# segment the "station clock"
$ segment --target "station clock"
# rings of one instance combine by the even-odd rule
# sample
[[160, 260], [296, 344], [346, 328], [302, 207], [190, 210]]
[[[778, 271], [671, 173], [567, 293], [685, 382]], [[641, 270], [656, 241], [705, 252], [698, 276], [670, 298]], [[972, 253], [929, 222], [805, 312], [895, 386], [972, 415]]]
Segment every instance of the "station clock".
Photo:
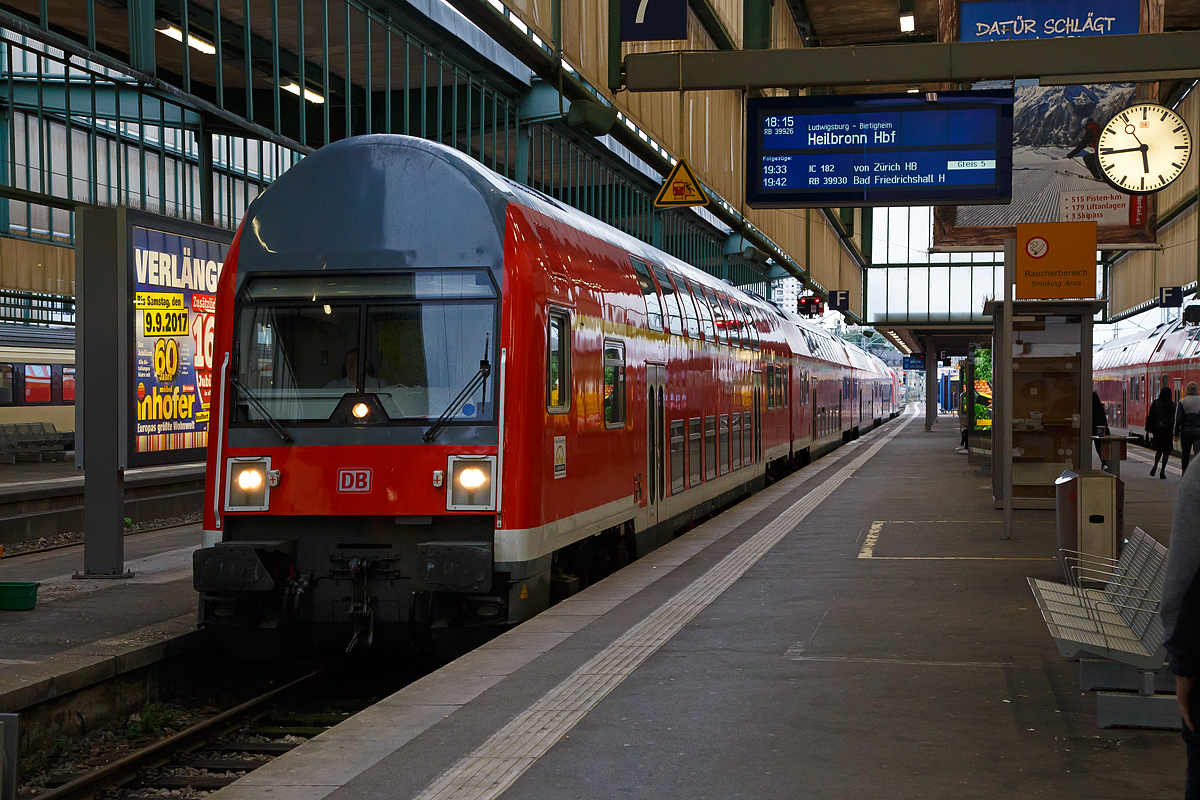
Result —
[[1114, 187], [1129, 194], [1149, 194], [1162, 190], [1182, 174], [1190, 159], [1193, 145], [1188, 127], [1182, 118], [1172, 109], [1156, 104], [1143, 103], [1133, 105], [1118, 113], [1105, 125], [1098, 138], [1097, 155], [1102, 174]]

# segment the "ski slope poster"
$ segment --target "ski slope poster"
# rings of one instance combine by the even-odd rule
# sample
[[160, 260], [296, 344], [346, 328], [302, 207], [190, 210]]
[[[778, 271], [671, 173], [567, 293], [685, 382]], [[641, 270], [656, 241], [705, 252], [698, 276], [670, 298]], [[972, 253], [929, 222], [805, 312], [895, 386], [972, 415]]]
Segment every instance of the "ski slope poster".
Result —
[[[1012, 203], [1005, 205], [945, 206], [934, 209], [934, 249], [1001, 249], [1005, 239], [1015, 237], [1015, 223], [1095, 221], [1098, 225], [1098, 243], [1102, 247], [1155, 242], [1156, 236], [1156, 207], [1153, 195], [1131, 196], [1117, 190], [1101, 179], [1096, 157], [1096, 140], [1102, 127], [1117, 113], [1140, 99], [1137, 84], [1069, 86], [1040, 86], [1036, 80], [1014, 82]], [[955, 30], [959, 41], [974, 41], [1129, 34], [1162, 28], [1161, 16], [1157, 21], [1142, 18], [1139, 0], [1063, 0], [1054, 4], [1029, 0], [980, 0], [959, 3], [957, 25], [942, 25], [942, 31]], [[975, 88], [996, 88], [998, 84], [977, 84]]]

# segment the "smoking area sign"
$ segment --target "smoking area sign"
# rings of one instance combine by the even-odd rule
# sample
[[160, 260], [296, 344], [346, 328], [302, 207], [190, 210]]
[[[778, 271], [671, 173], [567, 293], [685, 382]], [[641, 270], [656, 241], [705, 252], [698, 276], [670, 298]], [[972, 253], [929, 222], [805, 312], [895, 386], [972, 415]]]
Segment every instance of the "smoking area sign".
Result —
[[1097, 222], [1066, 222], [1017, 224], [1015, 298], [1020, 299], [1091, 299], [1096, 297], [1096, 266]]

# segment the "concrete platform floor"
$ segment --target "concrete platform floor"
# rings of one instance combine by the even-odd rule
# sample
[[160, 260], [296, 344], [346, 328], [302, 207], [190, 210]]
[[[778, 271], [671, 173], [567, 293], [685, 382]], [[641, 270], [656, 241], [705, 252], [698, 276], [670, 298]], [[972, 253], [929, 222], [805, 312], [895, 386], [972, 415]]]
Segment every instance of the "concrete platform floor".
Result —
[[[925, 434], [919, 417], [893, 422], [772, 487], [591, 588], [358, 715], [215, 795], [218, 800], [326, 798], [629, 798], [1015, 798], [1177, 798], [1183, 793], [1184, 753], [1178, 732], [1097, 729], [1094, 696], [1079, 691], [1077, 666], [1059, 658], [1026, 583], [1026, 576], [1055, 577], [1053, 511], [1018, 512], [1018, 539], [1004, 542], [987, 482], [954, 451], [959, 433], [950, 423]], [[1175, 482], [1130, 476], [1128, 522], [1154, 532], [1168, 529]]]
[[0, 560], [0, 581], [41, 581], [36, 607], [28, 611], [0, 611], [0, 712], [14, 711], [44, 699], [78, 689], [129, 668], [145, 665], [148, 647], [175, 652], [194, 643], [197, 598], [191, 580], [191, 552], [200, 544], [200, 525], [191, 525], [125, 537], [126, 567], [134, 572], [133, 578], [110, 580], [72, 580], [71, 575], [83, 567], [83, 545]]

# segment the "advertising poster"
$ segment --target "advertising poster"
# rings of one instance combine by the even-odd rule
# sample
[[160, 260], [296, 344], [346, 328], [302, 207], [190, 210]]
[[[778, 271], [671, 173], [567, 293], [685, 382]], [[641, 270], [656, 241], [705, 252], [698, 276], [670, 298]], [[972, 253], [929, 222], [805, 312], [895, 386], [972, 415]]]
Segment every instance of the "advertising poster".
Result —
[[216, 287], [229, 244], [134, 225], [132, 229], [132, 269], [135, 286], [133, 325], [134, 330], [133, 423], [131, 459], [147, 463], [147, 458], [136, 459], [138, 455], [154, 453], [168, 456], [206, 448], [213, 372]]
[[[1068, 222], [1097, 222], [1100, 246], [1154, 243], [1156, 236], [1156, 207], [1153, 195], [1130, 196], [1102, 181], [1096, 157], [1096, 140], [1102, 127], [1118, 112], [1139, 100], [1137, 84], [1042, 86], [1036, 81], [1019, 80], [1014, 83], [1012, 200], [1009, 205], [941, 206], [934, 210], [934, 248], [950, 250], [961, 248], [1002, 248], [1004, 239], [1015, 236], [1015, 223]], [[959, 41], [982, 41], [1132, 34], [1161, 28], [1161, 17], [1156, 26], [1142, 19], [1139, 0], [1064, 0], [1053, 4], [1031, 0], [981, 0], [960, 3], [957, 31]], [[976, 88], [995, 88], [994, 84], [977, 84]]]

